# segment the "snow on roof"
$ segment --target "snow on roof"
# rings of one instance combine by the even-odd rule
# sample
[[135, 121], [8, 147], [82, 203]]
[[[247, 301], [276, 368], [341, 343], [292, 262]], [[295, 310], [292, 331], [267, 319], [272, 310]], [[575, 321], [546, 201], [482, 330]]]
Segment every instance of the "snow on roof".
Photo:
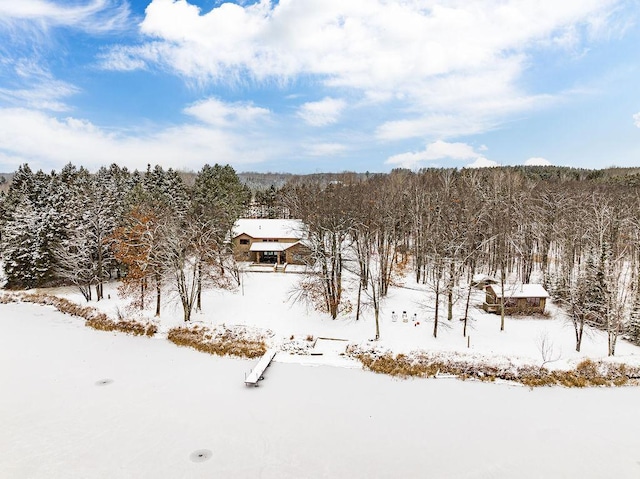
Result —
[[[511, 284], [509, 285], [505, 284], [505, 297], [510, 298], [545, 298], [549, 297], [549, 293], [539, 284]], [[502, 297], [502, 290], [500, 285], [492, 285], [490, 286], [496, 294], [497, 297]]]
[[253, 242], [250, 247], [250, 251], [259, 252], [269, 251], [278, 252], [284, 251], [295, 245], [299, 244], [299, 242], [293, 243], [285, 243], [263, 242]]
[[474, 273], [472, 280], [475, 281], [482, 281], [488, 279], [494, 279], [489, 276], [485, 274], [479, 273], [475, 274]]
[[301, 220], [297, 219], [240, 219], [235, 222], [232, 236], [236, 237], [242, 234], [246, 234], [253, 238], [288, 238], [299, 239], [303, 237], [305, 229], [304, 224]]
[[472, 284], [478, 284], [482, 283], [487, 284], [497, 283], [497, 280], [494, 278], [485, 274], [474, 274], [472, 280]]

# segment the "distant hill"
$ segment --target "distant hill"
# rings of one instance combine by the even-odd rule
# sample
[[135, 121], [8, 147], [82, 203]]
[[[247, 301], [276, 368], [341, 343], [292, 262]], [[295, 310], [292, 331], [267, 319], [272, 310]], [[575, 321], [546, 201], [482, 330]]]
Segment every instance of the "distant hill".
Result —
[[252, 190], [263, 190], [267, 189], [272, 185], [277, 188], [283, 187], [293, 175], [289, 173], [269, 173], [247, 172], [237, 173], [242, 183], [248, 186]]
[[241, 181], [254, 191], [267, 189], [272, 185], [277, 188], [281, 188], [288, 183], [295, 183], [301, 181], [313, 181], [325, 185], [331, 183], [352, 181], [356, 179], [363, 179], [371, 175], [369, 172], [363, 173], [345, 171], [337, 173], [312, 173], [308, 174], [274, 173], [243, 172], [238, 174]]
[[[496, 168], [506, 168], [518, 171], [525, 177], [536, 181], [555, 180], [561, 180], [592, 181], [633, 186], [640, 186], [640, 167], [629, 167], [625, 168], [613, 166], [605, 169], [587, 169], [553, 166], [531, 166], [515, 165]], [[321, 184], [364, 178], [371, 175], [370, 173], [343, 172], [339, 173], [326, 173], [294, 174], [282, 172], [239, 172], [238, 176], [243, 184], [245, 184], [253, 191], [265, 190], [273, 186], [279, 189], [288, 183], [296, 183], [300, 181], [315, 181]], [[0, 191], [8, 191], [14, 173], [0, 173]], [[180, 175], [187, 186], [192, 186], [198, 173], [190, 171], [180, 171]]]

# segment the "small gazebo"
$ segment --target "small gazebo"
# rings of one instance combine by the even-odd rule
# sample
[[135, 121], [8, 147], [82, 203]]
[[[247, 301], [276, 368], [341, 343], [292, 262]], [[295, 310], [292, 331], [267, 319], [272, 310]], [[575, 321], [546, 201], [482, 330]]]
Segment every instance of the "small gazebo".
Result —
[[502, 300], [504, 300], [504, 308], [505, 314], [523, 314], [544, 313], [546, 300], [550, 296], [541, 284], [533, 284], [505, 285], [504, 292], [499, 284], [490, 284], [485, 287], [486, 297], [482, 307], [485, 311], [493, 313], [500, 313]]

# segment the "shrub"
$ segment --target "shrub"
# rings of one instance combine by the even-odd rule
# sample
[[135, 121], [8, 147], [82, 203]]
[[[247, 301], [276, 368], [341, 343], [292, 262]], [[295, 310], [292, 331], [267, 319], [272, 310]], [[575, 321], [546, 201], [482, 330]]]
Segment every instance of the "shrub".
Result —
[[192, 327], [186, 326], [182, 326], [171, 329], [168, 334], [168, 339], [176, 345], [191, 347], [199, 351], [222, 356], [226, 355], [247, 358], [256, 358], [261, 356], [268, 350], [264, 339], [252, 337], [241, 329], [231, 329], [224, 326], [214, 329], [210, 329], [199, 326]]
[[483, 381], [495, 381], [496, 379], [517, 382], [529, 387], [536, 387], [560, 385], [566, 387], [620, 386], [630, 384], [636, 384], [640, 376], [640, 368], [631, 368], [625, 364], [597, 363], [587, 359], [578, 364], [575, 369], [566, 371], [550, 371], [545, 368], [531, 365], [527, 366], [495, 365], [461, 359], [455, 356], [448, 358], [417, 352], [410, 355], [400, 354], [395, 356], [391, 353], [372, 350], [361, 350], [355, 346], [350, 346], [347, 350], [347, 354], [359, 360], [364, 368], [379, 373], [402, 377], [434, 377], [438, 374], [452, 375], [462, 379], [472, 378]]
[[157, 327], [153, 324], [145, 324], [132, 320], [113, 320], [102, 314], [86, 321], [85, 325], [95, 329], [105, 331], [118, 331], [134, 335], [145, 335], [151, 337], [157, 332]]

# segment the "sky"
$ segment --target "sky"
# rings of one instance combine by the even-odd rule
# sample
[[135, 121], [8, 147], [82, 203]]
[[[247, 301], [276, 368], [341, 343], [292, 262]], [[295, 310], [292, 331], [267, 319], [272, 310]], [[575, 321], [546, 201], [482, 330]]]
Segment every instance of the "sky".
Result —
[[309, 173], [349, 171], [385, 172], [395, 168], [454, 167], [537, 164], [593, 168], [640, 166], [640, 0], [248, 0], [224, 3], [216, 0], [0, 0], [0, 172], [10, 172], [26, 162], [34, 169], [57, 170], [69, 162], [93, 170], [112, 163], [143, 170], [149, 164], [196, 172], [205, 164], [230, 164], [238, 171]]

